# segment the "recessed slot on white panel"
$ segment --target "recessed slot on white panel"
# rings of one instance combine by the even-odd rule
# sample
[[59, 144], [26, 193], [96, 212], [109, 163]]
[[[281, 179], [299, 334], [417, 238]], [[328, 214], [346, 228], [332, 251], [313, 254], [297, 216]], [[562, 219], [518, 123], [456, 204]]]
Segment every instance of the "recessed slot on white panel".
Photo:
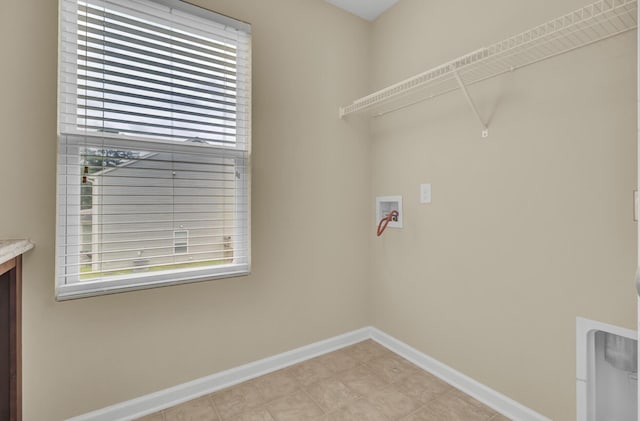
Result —
[[392, 211], [397, 211], [397, 216], [393, 216], [386, 227], [391, 228], [402, 228], [403, 226], [402, 196], [384, 196], [380, 197], [376, 197], [376, 224], [384, 218], [387, 218]]

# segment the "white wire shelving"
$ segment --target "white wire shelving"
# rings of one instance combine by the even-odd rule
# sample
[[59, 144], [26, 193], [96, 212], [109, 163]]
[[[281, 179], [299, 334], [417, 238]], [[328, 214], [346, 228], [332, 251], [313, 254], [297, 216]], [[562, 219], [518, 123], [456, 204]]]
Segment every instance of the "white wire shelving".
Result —
[[456, 90], [461, 90], [482, 126], [482, 137], [488, 136], [488, 129], [477, 110], [466, 88], [468, 86], [497, 76], [632, 30], [637, 28], [637, 0], [599, 0], [574, 11], [484, 48], [479, 49], [359, 99], [348, 105], [339, 109], [340, 119], [355, 113], [365, 113], [377, 117]]

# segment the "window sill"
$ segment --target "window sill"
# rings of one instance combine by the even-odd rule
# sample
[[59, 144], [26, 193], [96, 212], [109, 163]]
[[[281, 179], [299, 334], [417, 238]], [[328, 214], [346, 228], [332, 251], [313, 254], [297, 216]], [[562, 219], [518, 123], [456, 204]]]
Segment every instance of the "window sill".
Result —
[[63, 301], [140, 290], [144, 289], [155, 288], [227, 278], [246, 276], [250, 274], [250, 267], [247, 263], [240, 265], [234, 265], [222, 273], [218, 267], [215, 271], [208, 268], [191, 271], [168, 271], [160, 273], [115, 277], [108, 280], [87, 281], [64, 285], [59, 285], [56, 289], [56, 301]]

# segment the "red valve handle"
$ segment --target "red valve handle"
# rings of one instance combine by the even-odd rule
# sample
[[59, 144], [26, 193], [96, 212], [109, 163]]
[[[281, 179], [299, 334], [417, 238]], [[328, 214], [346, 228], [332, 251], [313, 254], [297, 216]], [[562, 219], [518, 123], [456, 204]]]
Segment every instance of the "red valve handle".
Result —
[[382, 235], [390, 221], [395, 217], [397, 218], [399, 216], [399, 212], [396, 210], [392, 210], [385, 218], [381, 219], [378, 225], [377, 231], [377, 235], [378, 237]]

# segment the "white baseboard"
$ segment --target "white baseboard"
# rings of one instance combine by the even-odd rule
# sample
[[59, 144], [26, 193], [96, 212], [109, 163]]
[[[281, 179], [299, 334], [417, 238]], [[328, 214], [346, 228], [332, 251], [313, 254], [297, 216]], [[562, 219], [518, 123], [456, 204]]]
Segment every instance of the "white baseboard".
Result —
[[265, 374], [284, 368], [297, 363], [350, 345], [368, 339], [372, 339], [389, 349], [511, 419], [519, 421], [551, 421], [545, 417], [463, 374], [373, 327], [366, 327], [354, 331], [221, 372], [157, 392], [71, 418], [69, 421], [126, 421], [141, 417]]
[[551, 421], [551, 420], [523, 405], [498, 392], [419, 351], [372, 326], [371, 331], [371, 338], [392, 351], [453, 386], [512, 420], [523, 421]]
[[370, 328], [367, 327], [350, 332], [244, 365], [227, 370], [189, 382], [88, 413], [72, 418], [68, 421], [126, 421], [138, 418], [234, 385], [253, 378], [278, 370], [297, 363], [356, 343], [370, 338]]

